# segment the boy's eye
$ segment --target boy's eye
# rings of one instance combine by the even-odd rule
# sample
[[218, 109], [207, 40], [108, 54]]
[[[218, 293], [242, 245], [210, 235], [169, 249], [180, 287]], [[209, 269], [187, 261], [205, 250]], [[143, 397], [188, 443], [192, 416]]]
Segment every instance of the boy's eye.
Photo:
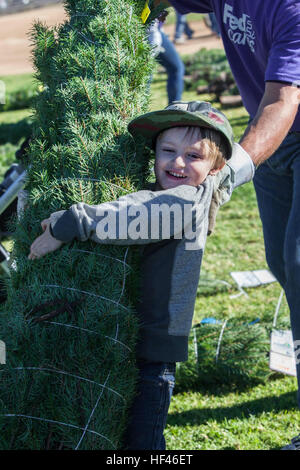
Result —
[[201, 159], [203, 158], [202, 155], [198, 154], [191, 153], [187, 155], [189, 156], [187, 157], [190, 157], [194, 159]]
[[163, 148], [164, 153], [165, 152], [169, 152], [172, 153], [175, 151], [173, 149], [167, 148]]

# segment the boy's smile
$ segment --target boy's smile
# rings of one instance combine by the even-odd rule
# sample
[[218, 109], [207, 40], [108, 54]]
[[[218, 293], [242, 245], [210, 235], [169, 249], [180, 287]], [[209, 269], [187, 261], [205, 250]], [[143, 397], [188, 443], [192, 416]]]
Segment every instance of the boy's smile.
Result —
[[161, 189], [169, 189], [178, 185], [187, 184], [185, 185], [197, 186], [203, 183], [208, 174], [214, 174], [219, 170], [212, 170], [213, 162], [209, 156], [209, 152], [206, 143], [202, 140], [200, 127], [175, 127], [162, 132], [159, 136], [156, 143], [156, 156], [154, 170], [155, 168], [156, 181]]

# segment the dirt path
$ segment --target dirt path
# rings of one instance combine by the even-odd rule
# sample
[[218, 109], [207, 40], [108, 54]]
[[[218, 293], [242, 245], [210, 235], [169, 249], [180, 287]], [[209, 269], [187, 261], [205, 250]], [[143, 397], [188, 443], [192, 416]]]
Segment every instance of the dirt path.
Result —
[[[187, 54], [191, 54], [197, 52], [199, 49], [204, 48], [210, 49], [217, 48], [223, 48], [223, 44], [221, 39], [220, 39], [214, 34], [211, 31], [205, 24], [203, 20], [199, 21], [193, 22], [188, 21], [190, 26], [195, 32], [191, 40], [186, 40], [184, 44], [176, 44], [176, 48], [180, 54], [184, 55]], [[168, 34], [170, 39], [173, 40], [174, 32], [175, 25], [164, 26], [164, 31]]]
[[[0, 17], [0, 49], [1, 53], [0, 70], [0, 76], [28, 73], [32, 72], [30, 40], [28, 34], [34, 21], [38, 19], [50, 26], [54, 25], [61, 22], [65, 19], [65, 13], [62, 5], [55, 5]], [[203, 21], [189, 23], [195, 31], [193, 39], [187, 41], [183, 44], [175, 46], [180, 54], [191, 54], [203, 47], [208, 48], [222, 48], [222, 41], [214, 36], [211, 32], [205, 25]], [[174, 25], [165, 26], [165, 31], [169, 36], [173, 40], [174, 29]]]

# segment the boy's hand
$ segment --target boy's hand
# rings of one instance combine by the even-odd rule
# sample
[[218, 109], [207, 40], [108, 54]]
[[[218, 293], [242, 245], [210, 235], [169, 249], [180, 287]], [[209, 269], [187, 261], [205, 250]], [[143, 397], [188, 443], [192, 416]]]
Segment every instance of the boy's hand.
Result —
[[62, 246], [63, 242], [56, 239], [51, 235], [50, 230], [50, 219], [46, 219], [41, 222], [41, 225], [44, 233], [36, 239], [33, 243], [30, 248], [30, 253], [27, 258], [33, 260], [43, 256], [58, 249]]

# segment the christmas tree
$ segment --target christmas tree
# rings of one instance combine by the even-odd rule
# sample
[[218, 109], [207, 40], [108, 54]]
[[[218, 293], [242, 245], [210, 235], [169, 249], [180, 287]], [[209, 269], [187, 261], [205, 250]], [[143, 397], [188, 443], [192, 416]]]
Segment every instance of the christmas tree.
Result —
[[[139, 252], [137, 248], [102, 246], [92, 242], [67, 244], [59, 251], [33, 262], [27, 259], [31, 243], [41, 232], [40, 222], [55, 211], [68, 208], [75, 202], [94, 204], [113, 200], [125, 194], [141, 189], [148, 175], [148, 153], [142, 141], [135, 144], [127, 131], [128, 121], [146, 111], [149, 97], [149, 78], [153, 70], [153, 62], [144, 24], [148, 15], [144, 0], [69, 0], [64, 3], [69, 18], [64, 24], [51, 29], [40, 23], [35, 24], [32, 36], [34, 45], [34, 61], [37, 78], [44, 88], [35, 101], [34, 129], [29, 154], [28, 181], [29, 203], [16, 225], [11, 277], [8, 283], [8, 299], [0, 318], [0, 338], [6, 343], [7, 357], [5, 365], [0, 366], [0, 449], [116, 449], [121, 447], [129, 407], [134, 397], [136, 374], [134, 353], [138, 328], [134, 307], [138, 294]], [[148, 22], [160, 11], [152, 9]]]
[[207, 319], [192, 328], [189, 340], [189, 358], [187, 362], [179, 364], [176, 375], [176, 391], [182, 391], [187, 389], [194, 389], [214, 387], [218, 385], [230, 385], [231, 389], [235, 387], [244, 387], [265, 382], [272, 374], [269, 368], [268, 359], [270, 344], [270, 328], [266, 325], [256, 321], [248, 323], [242, 322], [238, 319], [234, 318], [225, 320]]

